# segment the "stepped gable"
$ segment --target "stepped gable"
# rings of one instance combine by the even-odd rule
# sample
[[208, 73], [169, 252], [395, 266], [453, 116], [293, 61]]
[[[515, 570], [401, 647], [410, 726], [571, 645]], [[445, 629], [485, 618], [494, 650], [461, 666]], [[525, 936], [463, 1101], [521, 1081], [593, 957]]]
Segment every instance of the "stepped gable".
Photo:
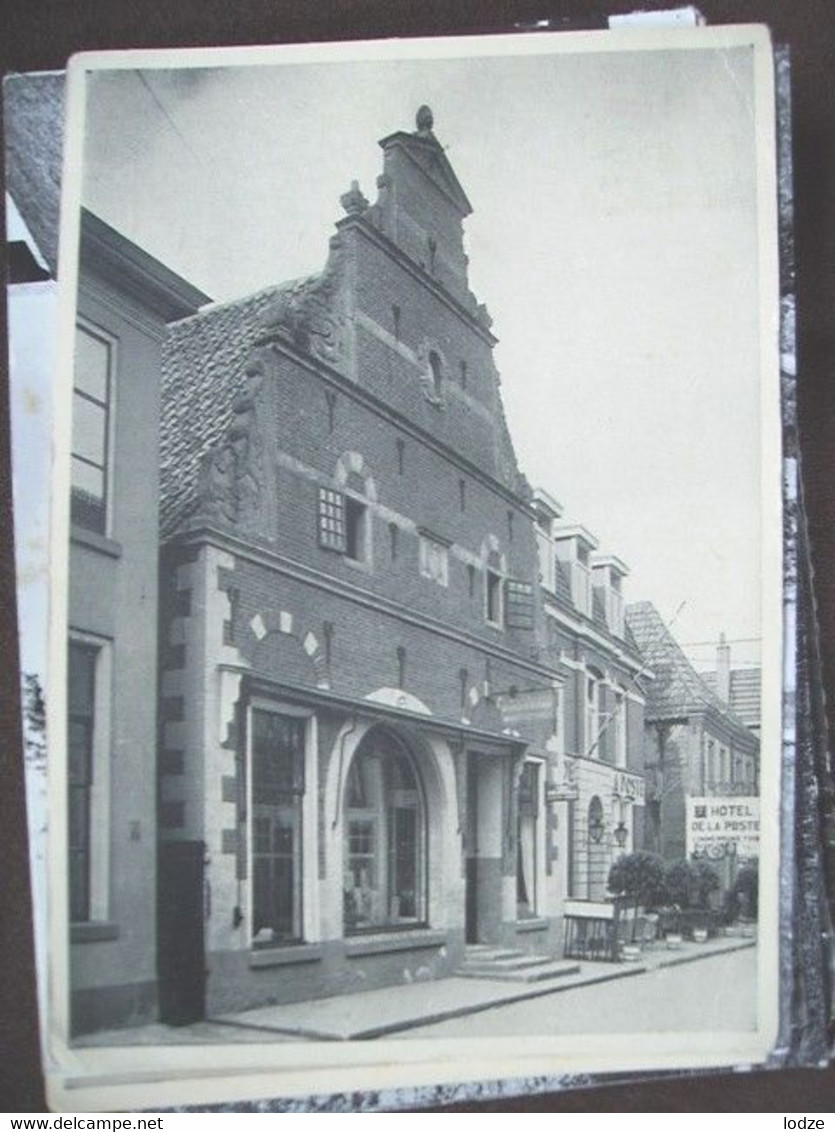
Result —
[[651, 721], [684, 717], [694, 711], [712, 711], [733, 726], [744, 731], [748, 739], [752, 737], [743, 720], [724, 703], [701, 677], [669, 630], [655, 607], [648, 601], [627, 606], [626, 619], [639, 650], [654, 676], [647, 689], [645, 719]]
[[[219, 496], [235, 491], [229, 440], [235, 428], [235, 399], [246, 399], [248, 362], [259, 348], [286, 347], [327, 367], [333, 379], [360, 386], [388, 407], [431, 434], [527, 503], [533, 494], [519, 468], [502, 406], [499, 376], [492, 357], [493, 337], [489, 314], [468, 289], [462, 220], [472, 211], [470, 205], [434, 132], [431, 111], [421, 106], [414, 133], [397, 132], [383, 139], [384, 171], [378, 179], [379, 198], [370, 205], [355, 182], [340, 200], [345, 215], [337, 224], [323, 269], [315, 275], [266, 289], [240, 300], [208, 307], [172, 327], [163, 358], [161, 465], [161, 523], [164, 537], [198, 513], [209, 476]], [[404, 279], [420, 298], [421, 315], [412, 345], [398, 344], [408, 363], [380, 341], [381, 329], [369, 339], [371, 291], [382, 288], [386, 313], [398, 297], [388, 291]], [[448, 352], [445, 393], [433, 398], [429, 366], [435, 349]], [[470, 351], [480, 391], [461, 392], [456, 385], [457, 366]], [[410, 274], [381, 279], [388, 263], [407, 265]]]

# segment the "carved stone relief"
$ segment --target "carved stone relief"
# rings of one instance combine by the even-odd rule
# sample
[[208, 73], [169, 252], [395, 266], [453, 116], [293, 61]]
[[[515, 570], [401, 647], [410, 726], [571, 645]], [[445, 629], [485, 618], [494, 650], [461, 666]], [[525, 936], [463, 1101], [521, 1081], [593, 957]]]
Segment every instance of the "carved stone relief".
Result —
[[264, 438], [260, 414], [265, 375], [263, 364], [256, 358], [248, 363], [243, 388], [233, 397], [232, 416], [223, 440], [208, 452], [202, 462], [198, 492], [198, 514], [211, 520], [258, 529], [262, 515], [265, 474]]
[[346, 254], [343, 239], [338, 234], [331, 239], [328, 260], [322, 272], [297, 283], [281, 293], [261, 318], [257, 341], [266, 345], [278, 336], [289, 340], [296, 348], [338, 368], [344, 368], [347, 362], [348, 344], [348, 328], [343, 294]]

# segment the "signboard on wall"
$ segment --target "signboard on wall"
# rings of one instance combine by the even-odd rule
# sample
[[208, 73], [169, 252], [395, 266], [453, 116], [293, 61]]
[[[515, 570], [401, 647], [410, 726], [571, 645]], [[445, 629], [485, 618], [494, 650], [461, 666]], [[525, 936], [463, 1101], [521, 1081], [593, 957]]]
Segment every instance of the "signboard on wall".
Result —
[[614, 777], [613, 788], [613, 795], [625, 801], [632, 801], [638, 804], [643, 804], [645, 800], [645, 783], [643, 777], [627, 773], [619, 770]]
[[757, 857], [759, 850], [759, 831], [760, 827], [759, 798], [755, 796], [717, 797], [697, 797], [686, 798], [686, 843], [688, 856], [718, 858], [726, 856]]

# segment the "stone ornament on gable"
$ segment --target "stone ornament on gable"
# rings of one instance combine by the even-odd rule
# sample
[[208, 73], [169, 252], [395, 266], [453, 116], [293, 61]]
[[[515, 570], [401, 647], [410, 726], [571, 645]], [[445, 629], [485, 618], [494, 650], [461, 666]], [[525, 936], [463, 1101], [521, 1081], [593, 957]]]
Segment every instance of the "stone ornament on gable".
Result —
[[264, 370], [261, 362], [252, 359], [247, 367], [244, 385], [233, 397], [231, 418], [222, 441], [209, 450], [203, 460], [200, 473], [198, 515], [226, 523], [257, 526], [260, 521], [264, 472], [263, 439], [259, 419], [260, 398], [264, 382]]
[[[277, 337], [288, 339], [296, 348], [337, 368], [344, 367], [347, 361], [347, 323], [343, 295], [346, 254], [344, 244], [340, 236], [331, 237], [329, 257], [322, 272], [301, 281], [283, 291], [269, 307], [260, 321], [257, 339], [258, 344], [268, 344]], [[354, 203], [355, 198], [347, 193], [342, 202], [349, 196]]]

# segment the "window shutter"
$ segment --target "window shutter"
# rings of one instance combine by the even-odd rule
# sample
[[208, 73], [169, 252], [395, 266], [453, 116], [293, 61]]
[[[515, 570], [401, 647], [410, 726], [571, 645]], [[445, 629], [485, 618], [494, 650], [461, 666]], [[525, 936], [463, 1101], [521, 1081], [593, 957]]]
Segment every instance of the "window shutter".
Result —
[[534, 614], [533, 589], [532, 584], [508, 578], [506, 582], [506, 622], [508, 627], [529, 630], [534, 628]]
[[345, 500], [342, 493], [328, 488], [320, 487], [319, 492], [318, 525], [318, 540], [321, 547], [345, 554], [347, 548], [345, 514]]

